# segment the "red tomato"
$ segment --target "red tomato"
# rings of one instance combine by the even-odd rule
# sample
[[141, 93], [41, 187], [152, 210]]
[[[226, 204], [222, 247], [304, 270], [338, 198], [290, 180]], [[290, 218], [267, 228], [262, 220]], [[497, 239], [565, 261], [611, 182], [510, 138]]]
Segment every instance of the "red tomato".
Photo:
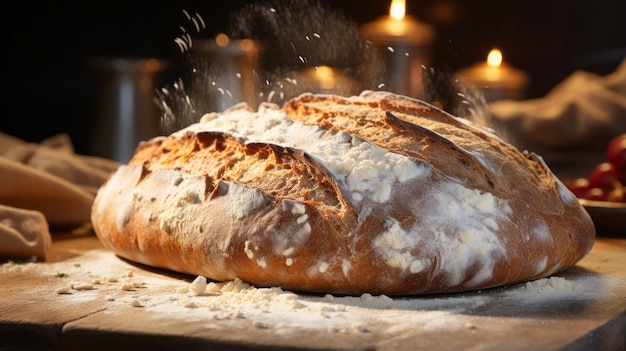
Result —
[[619, 186], [610, 191], [605, 194], [605, 199], [606, 201], [615, 202], [621, 202], [624, 200], [624, 196], [623, 187]]
[[600, 188], [594, 187], [595, 188], [590, 188], [583, 196], [582, 198], [584, 199], [598, 201], [604, 201], [606, 196], [606, 194], [604, 190]]
[[585, 178], [578, 178], [566, 184], [566, 185], [569, 190], [577, 197], [579, 198], [583, 198], [585, 193], [589, 190], [590, 186], [589, 185], [589, 180]]
[[622, 183], [626, 183], [626, 134], [621, 134], [611, 140], [606, 149], [606, 159], [617, 168], [621, 175], [622, 176], [618, 178]]
[[616, 166], [611, 163], [607, 162], [603, 162], [592, 169], [588, 177], [589, 183], [590, 188], [599, 188], [604, 190], [609, 191], [615, 188], [616, 183], [620, 178], [620, 173]]

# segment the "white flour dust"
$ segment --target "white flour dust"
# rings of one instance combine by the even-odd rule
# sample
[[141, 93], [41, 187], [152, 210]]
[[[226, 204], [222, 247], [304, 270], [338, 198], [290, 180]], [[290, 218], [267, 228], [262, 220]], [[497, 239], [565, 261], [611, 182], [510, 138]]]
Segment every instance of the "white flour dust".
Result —
[[268, 329], [277, 334], [294, 333], [305, 330], [358, 334], [369, 333], [394, 333], [415, 328], [426, 330], [480, 328], [472, 317], [491, 314], [505, 306], [531, 310], [565, 303], [601, 303], [609, 298], [619, 283], [605, 277], [593, 276], [572, 277], [556, 276], [503, 288], [455, 294], [412, 297], [391, 297], [384, 295], [343, 296], [302, 294], [284, 290], [280, 288], [257, 288], [238, 280], [216, 283], [202, 277], [177, 279], [146, 271], [119, 260], [111, 260], [111, 253], [104, 250], [92, 250], [81, 256], [80, 261], [66, 261], [54, 263], [7, 263], [0, 266], [0, 276], [4, 280], [35, 281], [39, 282], [17, 293], [36, 295], [41, 303], [62, 305], [70, 303], [75, 306], [81, 304], [98, 305], [101, 310], [114, 311], [125, 306], [137, 307], [137, 313], [150, 313], [152, 318], [164, 321], [211, 322], [214, 328], [227, 330], [234, 323], [260, 329]]

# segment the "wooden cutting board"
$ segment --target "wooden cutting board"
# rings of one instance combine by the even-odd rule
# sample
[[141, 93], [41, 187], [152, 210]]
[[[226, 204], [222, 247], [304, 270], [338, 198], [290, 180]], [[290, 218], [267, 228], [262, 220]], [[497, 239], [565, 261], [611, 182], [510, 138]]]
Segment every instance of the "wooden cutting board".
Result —
[[590, 254], [575, 267], [553, 277], [525, 284], [468, 293], [420, 297], [393, 298], [367, 295], [353, 297], [343, 296], [299, 294], [279, 289], [253, 288], [240, 282], [210, 283], [207, 291], [198, 296], [188, 290], [195, 277], [146, 267], [123, 260], [102, 246], [95, 236], [88, 234], [55, 234], [52, 254], [46, 263], [5, 264], [0, 267], [0, 349], [29, 347], [78, 350], [120, 347], [129, 348], [188, 349], [336, 349], [427, 350], [438, 349], [506, 350], [617, 349], [626, 348], [626, 239], [604, 238], [598, 240]]

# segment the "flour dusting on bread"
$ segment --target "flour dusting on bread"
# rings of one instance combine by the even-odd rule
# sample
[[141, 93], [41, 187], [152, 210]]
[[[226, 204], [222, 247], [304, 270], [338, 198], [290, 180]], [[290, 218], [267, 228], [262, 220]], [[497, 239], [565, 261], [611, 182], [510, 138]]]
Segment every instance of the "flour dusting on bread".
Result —
[[295, 290], [347, 294], [426, 294], [480, 289], [544, 277], [573, 265], [589, 252], [595, 236], [593, 224], [581, 205], [571, 200], [568, 193], [537, 155], [519, 151], [493, 133], [420, 101], [384, 92], [366, 92], [353, 97], [305, 94], [280, 107], [265, 103], [255, 111], [242, 103], [220, 114], [208, 113], [200, 121], [177, 132], [140, 143], [131, 162], [118, 170], [99, 192], [92, 215], [95, 229], [102, 241], [121, 256], [147, 264], [220, 280], [240, 279], [255, 286], [278, 286]]

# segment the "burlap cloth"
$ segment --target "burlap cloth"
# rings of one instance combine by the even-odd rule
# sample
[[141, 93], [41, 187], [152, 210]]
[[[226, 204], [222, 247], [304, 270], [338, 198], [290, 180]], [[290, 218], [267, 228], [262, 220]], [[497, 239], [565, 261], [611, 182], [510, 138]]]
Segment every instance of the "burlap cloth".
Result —
[[519, 101], [508, 100], [493, 102], [489, 106], [492, 117], [503, 130], [509, 140], [521, 149], [531, 150], [543, 156], [549, 166], [565, 176], [584, 176], [595, 164], [604, 161], [604, 150], [611, 139], [622, 133], [626, 133], [626, 58], [613, 73], [603, 76], [596, 75], [585, 71], [576, 71], [555, 87], [544, 97]]
[[45, 260], [51, 241], [50, 228], [64, 229], [81, 226], [90, 221], [91, 206], [97, 190], [114, 170], [119, 166], [117, 162], [101, 158], [76, 154], [70, 139], [67, 135], [61, 134], [45, 140], [38, 144], [30, 143], [6, 134], [0, 133], [0, 257], [19, 258], [35, 257]]

